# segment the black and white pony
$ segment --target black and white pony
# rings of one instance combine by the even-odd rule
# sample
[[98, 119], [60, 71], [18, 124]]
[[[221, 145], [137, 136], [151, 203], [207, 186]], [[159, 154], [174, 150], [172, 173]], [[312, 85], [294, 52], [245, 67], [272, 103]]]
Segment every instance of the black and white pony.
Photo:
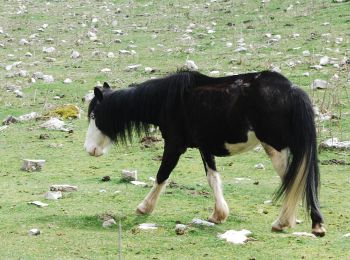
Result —
[[164, 152], [154, 187], [136, 209], [138, 213], [145, 214], [153, 211], [169, 176], [181, 156], [188, 147], [199, 148], [209, 184], [213, 190], [215, 198], [215, 208], [209, 220], [216, 223], [223, 223], [229, 215], [229, 208], [224, 198], [220, 176], [216, 168], [214, 156], [229, 156], [246, 151], [261, 143], [282, 181], [281, 186], [276, 193], [276, 198], [284, 198], [280, 215], [272, 225], [272, 230], [280, 231], [287, 227], [294, 227], [296, 220], [296, 207], [302, 198], [311, 216], [313, 233], [318, 236], [325, 236], [325, 230], [318, 200], [319, 172], [317, 154], [316, 134], [313, 109], [307, 94], [295, 86], [283, 76], [275, 72], [265, 71], [218, 78], [212, 78], [197, 72], [181, 71], [166, 77], [152, 80], [113, 92], [106, 82], [103, 87], [94, 89], [95, 95], [88, 108], [89, 124], [84, 148], [90, 155], [99, 156], [104, 154], [111, 143], [131, 141], [134, 130], [139, 134], [148, 131], [150, 125], [158, 125], [164, 140]]

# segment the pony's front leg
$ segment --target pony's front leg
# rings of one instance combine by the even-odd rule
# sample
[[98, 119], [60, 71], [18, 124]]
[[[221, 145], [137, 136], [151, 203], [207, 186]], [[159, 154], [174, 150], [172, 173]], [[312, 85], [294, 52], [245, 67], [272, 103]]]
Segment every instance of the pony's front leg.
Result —
[[154, 209], [157, 203], [161, 193], [164, 189], [166, 185], [166, 181], [172, 171], [175, 167], [181, 155], [186, 149], [184, 148], [180, 149], [173, 145], [166, 143], [165, 144], [162, 161], [159, 170], [158, 170], [156, 182], [151, 190], [145, 198], [138, 206], [135, 213], [142, 214], [146, 214], [151, 213]]
[[210, 186], [213, 190], [215, 199], [215, 206], [212, 215], [207, 219], [211, 222], [216, 223], [224, 223], [227, 218], [229, 214], [229, 209], [227, 204], [224, 198], [223, 193], [221, 179], [220, 175], [216, 169], [215, 160], [214, 156], [208, 153], [201, 150], [201, 154], [205, 169], [207, 177], [208, 182]]

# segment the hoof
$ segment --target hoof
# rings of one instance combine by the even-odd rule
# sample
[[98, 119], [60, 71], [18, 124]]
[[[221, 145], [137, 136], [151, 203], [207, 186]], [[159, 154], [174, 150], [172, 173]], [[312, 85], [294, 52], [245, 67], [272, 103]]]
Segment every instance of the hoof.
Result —
[[321, 237], [325, 236], [326, 230], [323, 226], [322, 224], [316, 224], [312, 229], [312, 233], [316, 236]]
[[224, 212], [221, 212], [221, 214], [216, 213], [218, 212], [213, 212], [213, 213], [208, 219], [208, 221], [216, 224], [220, 224], [225, 222], [228, 216], [228, 213]]
[[143, 215], [151, 213], [154, 210], [147, 207], [142, 203], [136, 208], [136, 214], [141, 215]]
[[279, 220], [277, 220], [272, 224], [271, 231], [274, 232], [282, 232], [285, 228], [289, 227], [289, 225], [285, 225], [281, 224]]

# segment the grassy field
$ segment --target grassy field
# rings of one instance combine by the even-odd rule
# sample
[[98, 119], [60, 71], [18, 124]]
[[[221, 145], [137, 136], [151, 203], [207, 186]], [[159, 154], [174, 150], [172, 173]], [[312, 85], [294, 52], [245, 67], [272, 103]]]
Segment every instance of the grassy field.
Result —
[[[176, 236], [174, 229], [176, 222], [187, 223], [196, 217], [206, 219], [210, 214], [214, 204], [198, 151], [189, 149], [182, 158], [171, 176], [172, 186], [166, 189], [155, 212], [149, 216], [136, 216], [133, 211], [148, 192], [152, 184], [148, 177], [155, 177], [163, 144], [159, 141], [147, 149], [137, 140], [125, 147], [115, 147], [105, 156], [93, 159], [82, 149], [87, 126], [86, 114], [87, 104], [81, 101], [83, 96], [97, 84], [107, 81], [115, 88], [123, 88], [132, 83], [168, 74], [184, 66], [186, 60], [194, 60], [203, 74], [218, 70], [220, 75], [270, 69], [279, 70], [296, 84], [306, 90], [322, 113], [333, 115], [331, 120], [317, 121], [319, 143], [334, 136], [342, 140], [350, 140], [349, 64], [350, 50], [350, 2], [336, 3], [330, 0], [270, 1], [264, 4], [259, 1], [244, 0], [236, 1], [122, 1], [0, 1], [0, 121], [9, 115], [18, 116], [34, 111], [45, 115], [52, 107], [65, 104], [74, 104], [82, 109], [82, 118], [64, 120], [73, 133], [45, 130], [39, 127], [43, 119], [13, 124], [0, 132], [0, 259], [116, 259], [118, 255], [118, 226], [107, 229], [102, 227], [102, 215], [111, 214], [122, 224], [122, 259], [350, 259], [349, 239], [342, 236], [350, 231], [350, 184], [349, 165], [326, 165], [326, 160], [335, 159], [350, 163], [349, 151], [320, 151], [322, 185], [320, 198], [328, 232], [324, 238], [294, 237], [292, 229], [280, 234], [270, 232], [270, 225], [278, 216], [280, 204], [266, 205], [280, 181], [264, 151], [252, 151], [237, 156], [217, 159], [218, 168], [222, 174], [225, 194], [231, 213], [226, 223], [212, 227], [190, 227], [186, 235]], [[218, 234], [230, 229], [249, 229], [254, 240], [240, 246], [230, 244], [217, 238]], [[65, 183], [78, 186], [78, 192], [65, 194], [59, 201], [46, 201], [43, 196], [52, 184]], [[149, 183], [148, 188], [137, 187], [120, 181], [121, 169], [137, 169], [140, 180]], [[46, 164], [41, 172], [25, 172], [20, 169], [23, 158], [46, 159]], [[303, 221], [294, 231], [312, 231], [309, 218], [301, 207], [297, 217]], [[325, 90], [311, 90], [310, 85], [316, 78], [329, 81], [330, 88]], [[30, 79], [35, 72], [52, 75], [56, 81], [48, 84], [38, 78], [34, 84]], [[159, 228], [153, 231], [139, 231], [137, 225], [144, 222], [157, 223]], [[47, 208], [37, 208], [26, 203], [36, 199], [50, 204]], [[332, 62], [319, 69], [313, 69], [325, 55]], [[21, 88], [24, 98], [19, 98], [10, 90], [16, 86]], [[28, 236], [28, 230], [38, 227], [42, 233], [38, 236]], [[55, 47], [54, 53], [44, 53], [42, 47]], [[141, 63], [137, 70], [128, 71], [127, 66]], [[265, 164], [265, 170], [255, 170], [254, 165], [260, 163]], [[70, 57], [73, 49], [81, 54], [76, 60]], [[102, 182], [101, 178], [106, 175], [111, 176], [111, 182]], [[155, 68], [154, 74], [146, 73], [144, 67]], [[239, 46], [245, 47], [247, 51], [235, 52]], [[62, 83], [67, 78], [73, 79], [71, 84]], [[39, 139], [41, 134], [47, 134], [49, 139]], [[303, 51], [310, 51], [310, 56], [303, 55]], [[107, 67], [111, 72], [100, 72]], [[52, 143], [64, 145], [55, 148]], [[240, 182], [234, 178], [247, 178]], [[126, 55], [119, 50], [128, 50]]]

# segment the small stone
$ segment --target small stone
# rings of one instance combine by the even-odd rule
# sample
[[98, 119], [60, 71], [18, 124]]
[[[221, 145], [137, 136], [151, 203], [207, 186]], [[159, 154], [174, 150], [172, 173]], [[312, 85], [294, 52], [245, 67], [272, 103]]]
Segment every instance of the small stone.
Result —
[[34, 205], [41, 208], [43, 207], [47, 207], [48, 205], [48, 204], [38, 201], [35, 201], [27, 203], [33, 205]]
[[145, 72], [147, 73], [151, 73], [155, 72], [155, 69], [154, 69], [150, 67], [145, 67]]
[[22, 121], [21, 122], [33, 120], [41, 116], [40, 115], [40, 114], [36, 112], [30, 112], [32, 113], [25, 114], [18, 117], [18, 121]]
[[141, 64], [134, 64], [136, 65], [131, 65], [127, 66], [127, 69], [125, 70], [130, 71], [134, 71], [138, 69], [140, 66], [141, 68]]
[[227, 42], [226, 45], [227, 48], [231, 48], [233, 44], [231, 43], [233, 42]]
[[19, 98], [23, 98], [24, 96], [23, 92], [19, 90], [15, 90], [14, 93], [15, 95], [16, 93], [16, 97]]
[[320, 65], [324, 66], [325, 65], [329, 64], [329, 57], [327, 56], [323, 56], [325, 57], [321, 57], [320, 60]]
[[220, 74], [220, 72], [218, 71], [212, 71], [208, 74], [213, 77], [218, 77]]
[[265, 168], [263, 164], [262, 163], [258, 163], [260, 164], [256, 164], [255, 167], [254, 165], [255, 169], [259, 169], [264, 170]]
[[107, 55], [108, 58], [115, 58], [115, 54], [112, 52], [108, 52]]
[[110, 176], [103, 176], [101, 180], [104, 182], [110, 181], [111, 180]]
[[302, 53], [304, 57], [307, 57], [311, 55], [310, 51], [306, 50], [302, 52]]
[[175, 228], [175, 232], [177, 235], [181, 235], [185, 234], [187, 227], [187, 225], [181, 224], [176, 224]]
[[272, 204], [272, 200], [268, 200], [264, 201], [264, 204], [271, 205]]
[[91, 91], [88, 93], [82, 98], [83, 102], [90, 102], [94, 97], [94, 95], [93, 91]]
[[186, 60], [185, 64], [186, 68], [193, 71], [197, 71], [198, 69], [198, 67], [193, 60]]
[[131, 52], [127, 50], [119, 50], [119, 54], [131, 54]]
[[28, 234], [31, 236], [37, 236], [41, 234], [40, 230], [35, 228], [30, 230], [29, 230]]
[[44, 74], [43, 73], [39, 71], [40, 72], [36, 72], [33, 74], [33, 78], [38, 79], [43, 79]]
[[34, 55], [32, 53], [28, 52], [26, 54], [25, 52], [25, 57], [32, 57]]
[[139, 181], [130, 181], [130, 183], [136, 186], [146, 186], [147, 184], [143, 182]]
[[52, 53], [56, 51], [57, 50], [53, 47], [43, 47], [42, 50], [44, 53]]
[[129, 170], [124, 169], [124, 171], [123, 169], [121, 173], [121, 177], [123, 180], [130, 181], [136, 181], [137, 179], [137, 170]]
[[316, 236], [314, 234], [306, 232], [293, 232], [292, 235], [300, 237], [305, 236], [305, 237], [309, 237], [316, 238]]
[[22, 170], [30, 172], [33, 171], [41, 171], [43, 166], [44, 166], [45, 162], [45, 160], [39, 160], [27, 159], [23, 159], [23, 163], [21, 169]]
[[102, 193], [106, 193], [108, 191], [104, 189], [100, 189], [99, 192]]
[[61, 184], [57, 185], [51, 185], [50, 190], [50, 191], [54, 191], [69, 192], [73, 192], [78, 190], [78, 188], [79, 187], [70, 185], [64, 184]]
[[19, 42], [20, 45], [29, 45], [29, 42], [25, 39], [21, 39]]
[[73, 50], [70, 56], [72, 59], [78, 59], [80, 57], [80, 53], [77, 51]]
[[62, 198], [62, 192], [60, 191], [49, 191], [44, 194], [45, 199], [50, 200], [57, 200], [61, 198]]
[[311, 85], [311, 89], [313, 90], [320, 89], [326, 89], [328, 86], [328, 82], [324, 80], [319, 79], [315, 79]]
[[143, 224], [139, 224], [138, 228], [144, 230], [153, 230], [157, 229], [157, 225], [153, 223], [141, 223]]
[[310, 76], [310, 73], [309, 72], [305, 72], [301, 75], [308, 77]]
[[241, 46], [241, 47], [236, 48], [234, 51], [235, 52], [246, 52], [247, 50], [247, 48]]
[[350, 237], [350, 233], [346, 233], [348, 234], [346, 234], [342, 236], [347, 238]]
[[111, 69], [107, 68], [105, 68], [101, 70], [101, 72], [106, 73], [112, 72], [111, 71]]
[[65, 84], [71, 84], [72, 82], [73, 81], [69, 78], [67, 78], [62, 82]]
[[52, 75], [43, 75], [43, 79], [45, 83], [50, 83], [54, 82], [54, 79]]
[[214, 223], [203, 220], [202, 219], [194, 218], [191, 223], [192, 224], [196, 225], [209, 226], [215, 226], [215, 224]]
[[309, 67], [317, 70], [321, 70], [323, 67], [320, 65], [314, 65]]
[[105, 221], [104, 221], [102, 225], [104, 228], [108, 228], [113, 226], [117, 224], [115, 220], [113, 219], [109, 219]]
[[61, 120], [57, 118], [52, 118], [40, 125], [41, 128], [45, 128], [49, 130], [61, 130], [66, 131], [66, 129], [64, 129], [65, 123]]

